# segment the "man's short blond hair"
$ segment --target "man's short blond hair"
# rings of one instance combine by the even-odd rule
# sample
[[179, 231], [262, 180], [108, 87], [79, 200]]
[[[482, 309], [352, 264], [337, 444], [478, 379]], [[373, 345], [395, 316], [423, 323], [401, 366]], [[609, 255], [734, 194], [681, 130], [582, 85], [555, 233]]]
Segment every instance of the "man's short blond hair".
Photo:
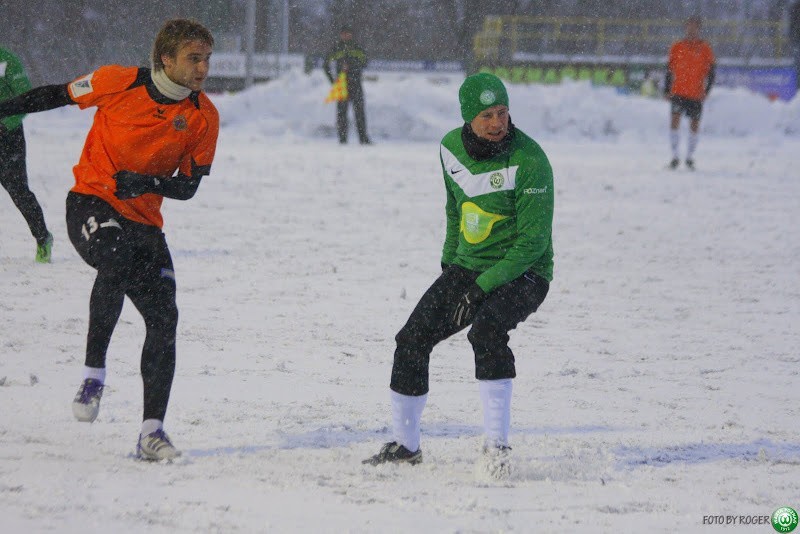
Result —
[[154, 41], [151, 60], [153, 69], [157, 71], [163, 70], [164, 66], [162, 56], [176, 57], [181, 46], [187, 42], [194, 41], [200, 41], [212, 47], [213, 47], [214, 41], [212, 34], [207, 28], [197, 21], [186, 19], [174, 19], [166, 21], [158, 33]]

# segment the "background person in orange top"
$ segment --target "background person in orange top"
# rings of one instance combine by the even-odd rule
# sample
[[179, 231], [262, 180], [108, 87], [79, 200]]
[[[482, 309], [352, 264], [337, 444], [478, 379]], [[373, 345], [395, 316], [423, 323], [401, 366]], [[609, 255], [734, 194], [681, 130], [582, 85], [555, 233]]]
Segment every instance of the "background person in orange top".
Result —
[[152, 56], [153, 68], [105, 66], [70, 83], [38, 87], [0, 105], [0, 117], [43, 111], [70, 104], [97, 108], [79, 163], [74, 167], [75, 185], [67, 196], [67, 229], [69, 238], [82, 258], [98, 271], [91, 294], [84, 379], [73, 403], [73, 412], [78, 421], [95, 421], [105, 381], [106, 351], [123, 306], [126, 294], [145, 320], [146, 334], [141, 360], [144, 397], [143, 422], [137, 445], [137, 456], [150, 460], [172, 459], [180, 454], [162, 429], [175, 369], [175, 343], [178, 314], [175, 277], [171, 256], [164, 236], [160, 208], [164, 196], [185, 201], [194, 195], [203, 176], [209, 174], [216, 147], [220, 119], [214, 106], [201, 90], [208, 73], [213, 37], [205, 27], [194, 21], [179, 19], [167, 21], [155, 38]]
[[673, 44], [669, 52], [668, 66], [665, 83], [665, 97], [671, 101], [671, 123], [670, 138], [673, 157], [669, 166], [674, 169], [679, 165], [679, 127], [681, 114], [686, 114], [690, 121], [690, 131], [685, 165], [690, 169], [694, 169], [694, 154], [698, 141], [699, 127], [703, 104], [713, 84], [715, 76], [715, 59], [711, 46], [700, 38], [701, 18], [694, 16], [687, 19], [685, 26], [686, 32], [684, 39]]

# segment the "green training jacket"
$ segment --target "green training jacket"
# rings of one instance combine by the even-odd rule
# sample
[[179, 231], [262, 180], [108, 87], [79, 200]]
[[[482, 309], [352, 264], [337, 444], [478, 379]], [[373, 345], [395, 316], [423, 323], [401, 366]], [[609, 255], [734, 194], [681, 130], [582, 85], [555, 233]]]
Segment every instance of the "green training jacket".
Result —
[[[18, 58], [8, 50], [0, 47], [0, 102], [10, 99], [31, 89], [31, 84]], [[1, 120], [8, 131], [15, 129], [20, 126], [25, 115], [15, 115]]]
[[529, 270], [551, 282], [553, 275], [552, 227], [554, 204], [553, 175], [547, 156], [537, 143], [518, 129], [508, 151], [492, 158], [478, 161], [471, 158], [465, 149], [459, 128], [450, 132], [443, 138], [440, 148], [441, 162], [447, 194], [446, 208], [447, 228], [441, 263], [454, 264], [481, 273], [476, 282], [487, 294], [497, 287], [519, 277]]

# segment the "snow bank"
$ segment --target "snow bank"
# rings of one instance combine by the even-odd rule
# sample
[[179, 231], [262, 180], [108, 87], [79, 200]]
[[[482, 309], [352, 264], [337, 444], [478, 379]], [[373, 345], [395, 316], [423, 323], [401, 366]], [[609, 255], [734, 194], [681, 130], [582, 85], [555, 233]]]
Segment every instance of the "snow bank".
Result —
[[[633, 139], [657, 140], [665, 137], [668, 109], [665, 100], [621, 93], [611, 87], [594, 87], [588, 82], [568, 82], [560, 85], [509, 85], [512, 118], [519, 127], [538, 138], [551, 137], [602, 140], [629, 136]], [[292, 73], [279, 80], [257, 85], [251, 89], [237, 94], [217, 95], [213, 98], [220, 110], [223, 126], [261, 135], [312, 138], [334, 138], [335, 105], [323, 103], [330, 85], [320, 70], [310, 74]], [[370, 134], [377, 140], [435, 141], [460, 122], [457, 93], [463, 76], [383, 73], [364, 81]], [[705, 107], [702, 129], [704, 134], [720, 136], [772, 138], [800, 134], [800, 100], [771, 102], [763, 96], [746, 90], [717, 87], [713, 90]]]

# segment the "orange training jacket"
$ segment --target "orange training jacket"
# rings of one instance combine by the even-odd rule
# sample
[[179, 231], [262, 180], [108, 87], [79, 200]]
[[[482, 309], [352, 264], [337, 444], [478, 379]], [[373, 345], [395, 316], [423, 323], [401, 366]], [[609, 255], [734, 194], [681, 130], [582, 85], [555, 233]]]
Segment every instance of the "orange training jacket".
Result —
[[68, 85], [69, 96], [83, 109], [92, 106], [97, 106], [93, 124], [87, 136], [79, 163], [74, 167], [75, 185], [71, 191], [100, 197], [127, 219], [161, 228], [163, 220], [160, 210], [163, 199], [161, 195], [149, 193], [129, 200], [120, 200], [115, 197], [116, 183], [113, 176], [117, 171], [124, 170], [171, 179], [176, 170], [190, 177], [197, 168], [202, 168], [201, 174], [208, 174], [215, 152], [219, 126], [218, 112], [206, 95], [201, 92], [192, 93], [189, 97], [176, 102], [165, 98], [156, 91], [150, 77], [150, 69], [112, 65], [100, 67], [94, 72], [76, 79]]
[[711, 46], [706, 41], [700, 40], [694, 41], [682, 40], [673, 44], [669, 53], [668, 67], [672, 74], [672, 84], [670, 94], [694, 100], [701, 100], [705, 98], [705, 83], [715, 59]]

